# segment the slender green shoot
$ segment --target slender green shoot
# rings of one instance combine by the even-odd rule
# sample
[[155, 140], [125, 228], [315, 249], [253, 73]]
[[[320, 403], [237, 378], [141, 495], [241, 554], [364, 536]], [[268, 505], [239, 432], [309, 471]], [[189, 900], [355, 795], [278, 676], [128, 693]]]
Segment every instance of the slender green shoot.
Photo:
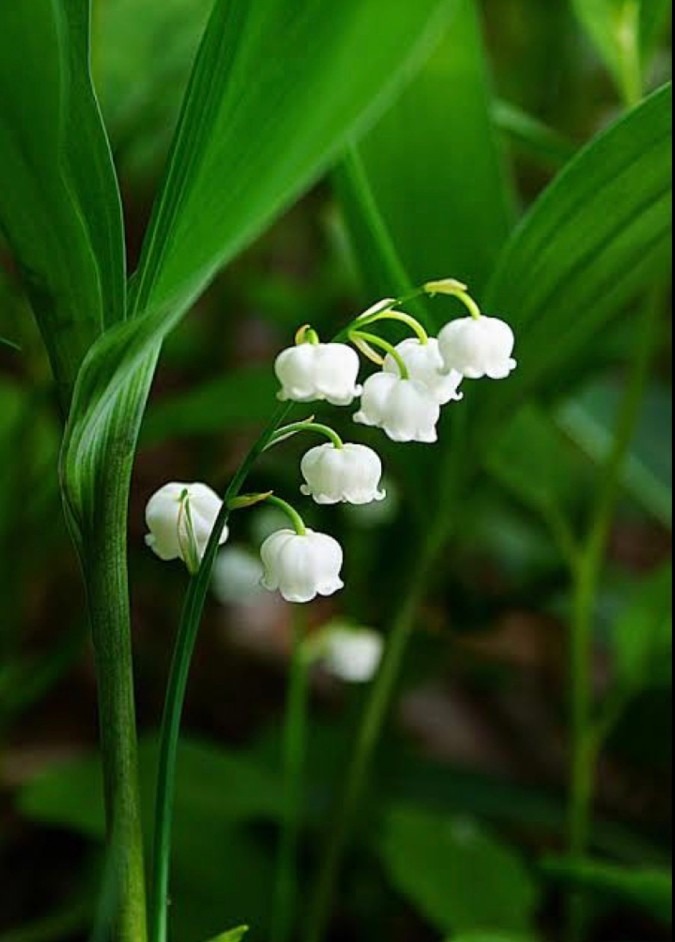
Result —
[[284, 815], [279, 853], [277, 879], [272, 924], [271, 942], [289, 942], [294, 929], [298, 898], [298, 857], [301, 827], [304, 766], [307, 738], [310, 659], [306, 656], [304, 611], [301, 606], [294, 606], [293, 641], [290, 680], [287, 701], [284, 740]]

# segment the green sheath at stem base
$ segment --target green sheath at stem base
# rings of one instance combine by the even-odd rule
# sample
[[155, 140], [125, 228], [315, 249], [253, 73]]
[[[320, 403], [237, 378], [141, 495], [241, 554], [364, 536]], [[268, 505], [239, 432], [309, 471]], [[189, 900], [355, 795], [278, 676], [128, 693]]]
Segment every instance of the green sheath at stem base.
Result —
[[80, 553], [86, 586], [92, 634], [98, 690], [100, 736], [105, 790], [108, 850], [111, 866], [114, 922], [110, 929], [110, 937], [117, 942], [145, 942], [147, 937], [145, 881], [138, 778], [137, 745], [127, 563], [127, 537], [126, 528], [132, 459], [121, 458], [114, 467], [109, 468], [97, 514], [95, 532], [80, 538], [76, 527], [72, 526]]

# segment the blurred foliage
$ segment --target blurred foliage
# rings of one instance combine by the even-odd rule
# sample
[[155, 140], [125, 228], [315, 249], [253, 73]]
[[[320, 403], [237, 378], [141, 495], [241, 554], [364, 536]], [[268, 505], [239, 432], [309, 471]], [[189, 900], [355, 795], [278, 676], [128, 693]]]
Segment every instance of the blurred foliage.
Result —
[[[184, 582], [177, 572], [170, 577], [142, 549], [143, 501], [167, 475], [222, 484], [275, 401], [271, 361], [297, 325], [311, 320], [327, 336], [367, 300], [441, 274], [466, 278], [491, 308], [518, 326], [520, 369], [507, 386], [467, 389], [464, 431], [445, 425], [442, 453], [383, 447], [396, 500], [378, 527], [357, 512], [331, 515], [331, 526], [347, 545], [348, 588], [343, 599], [311, 612], [315, 626], [336, 614], [385, 629], [398, 606], [429, 521], [444, 520], [453, 536], [437, 565], [405, 668], [396, 724], [384, 744], [339, 903], [334, 937], [414, 942], [529, 942], [560, 939], [560, 890], [580, 886], [593, 896], [594, 939], [654, 942], [669, 937], [669, 721], [672, 696], [670, 337], [665, 302], [659, 353], [627, 463], [596, 623], [595, 695], [610, 742], [600, 772], [592, 857], [582, 865], [565, 860], [565, 639], [570, 613], [565, 531], [587, 519], [609, 451], [643, 297], [669, 278], [669, 93], [661, 90], [626, 115], [621, 104], [638, 72], [651, 92], [669, 77], [668, 3], [615, 0], [461, 0], [429, 61], [384, 114], [373, 113], [341, 164], [240, 255], [168, 340], [144, 427], [130, 508], [139, 710], [144, 729], [155, 729]], [[0, 244], [0, 337], [20, 346], [0, 346], [0, 766], [3, 785], [0, 859], [11, 879], [0, 892], [2, 930], [27, 923], [23, 939], [79, 939], [92, 906], [90, 847], [103, 833], [98, 766], [88, 753], [95, 739], [95, 704], [76, 561], [68, 543], [58, 495], [59, 410], [46, 363], [7, 255]], [[281, 790], [278, 751], [288, 618], [280, 606], [226, 609], [211, 603], [191, 689], [186, 738], [181, 745], [172, 914], [175, 942], [204, 942], [229, 925], [251, 923], [251, 942], [265, 941]], [[94, 73], [121, 178], [132, 268], [175, 127], [182, 95], [211, 4], [206, 0], [95, 0]], [[302, 874], [313, 874], [318, 836], [340, 779], [364, 694], [343, 691], [316, 676]], [[295, 132], [269, 121], [249, 136], [250, 177], [283, 175], [283, 160], [299, 146]], [[299, 443], [291, 442], [283, 462], [276, 453], [263, 459], [253, 485], [294, 494]], [[74, 194], [61, 192], [48, 220], [23, 202], [16, 213], [59, 260], [58, 222]], [[190, 208], [200, 232], [215, 208], [211, 170]], [[329, 120], [329, 97], [299, 103], [296, 122]], [[53, 88], [30, 89], [31, 132], [44, 119]], [[155, 751], [151, 740], [143, 747], [143, 802], [151, 809]], [[175, 247], [174, 262], [182, 274], [192, 252], [214, 248], [191, 236]], [[96, 307], [95, 277], [67, 282], [83, 306]], [[234, 120], [247, 87], [234, 91], [225, 134], [235, 145], [244, 132]], [[449, 301], [415, 311], [433, 325], [454, 313]], [[231, 169], [218, 148], [207, 161], [227, 190]], [[256, 524], [243, 522], [234, 539], [254, 545]], [[335, 76], [347, 87], [354, 63], [337, 62]], [[57, 879], [76, 840], [72, 879]], [[328, 520], [323, 509], [310, 507], [311, 526]], [[303, 184], [327, 168], [327, 149]], [[326, 47], [309, 35], [318, 65]], [[283, 186], [284, 208], [300, 190]], [[366, 41], [360, 73], [370, 77]]]

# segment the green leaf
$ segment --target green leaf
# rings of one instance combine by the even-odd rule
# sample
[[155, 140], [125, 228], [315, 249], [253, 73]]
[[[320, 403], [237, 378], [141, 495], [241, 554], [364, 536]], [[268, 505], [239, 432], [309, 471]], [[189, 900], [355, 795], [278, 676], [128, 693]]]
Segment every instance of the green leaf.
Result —
[[574, 9], [579, 19], [628, 101], [640, 95], [643, 82], [644, 65], [665, 27], [671, 8], [670, 0], [573, 0]]
[[580, 862], [567, 861], [551, 858], [544, 863], [544, 870], [547, 875], [572, 887], [592, 890], [596, 893], [626, 903], [632, 904], [637, 908], [655, 917], [667, 925], [672, 926], [672, 874], [671, 870], [640, 868], [630, 869], [591, 860]]
[[668, 688], [672, 683], [672, 569], [669, 564], [641, 581], [633, 592], [632, 598], [614, 626], [612, 639], [615, 655], [616, 682], [624, 694], [634, 695], [647, 688], [663, 687]]
[[656, 48], [659, 42], [666, 37], [667, 28], [672, 18], [672, 5], [671, 0], [642, 0], [641, 7], [641, 44], [643, 56], [648, 60], [649, 56]]
[[[643, 507], [666, 527], [672, 527], [672, 402], [667, 390], [652, 386], [646, 397], [636, 435], [622, 472], [623, 486], [638, 504]], [[607, 459], [613, 445], [617, 418], [622, 392], [618, 384], [604, 381], [593, 385], [562, 406], [556, 417], [557, 424], [593, 462], [601, 464]]]
[[563, 166], [575, 156], [577, 149], [576, 145], [556, 131], [510, 102], [499, 100], [493, 103], [492, 112], [494, 123], [507, 137], [514, 146], [528, 156], [537, 157], [543, 164], [557, 169]]
[[478, 933], [470, 933], [453, 936], [452, 939], [447, 940], [447, 942], [535, 942], [533, 937], [516, 936], [508, 933], [495, 932], [497, 933], [490, 932], [488, 933], [480, 932]]
[[210, 942], [240, 942], [249, 931], [248, 927], [240, 927], [240, 928], [227, 932], [216, 937]]
[[[178, 765], [176, 819], [180, 819], [182, 812], [198, 806], [207, 817], [238, 822], [254, 819], [275, 819], [281, 812], [282, 805], [274, 777], [244, 757], [192, 741], [183, 739], [180, 748], [180, 760]], [[20, 793], [19, 806], [23, 814], [34, 820], [68, 826], [94, 837], [103, 837], [105, 826], [100, 786], [100, 766], [95, 758], [87, 756], [55, 766], [28, 784]], [[155, 741], [145, 741], [140, 748], [141, 787], [144, 805], [151, 811], [154, 798], [154, 773], [157, 757], [157, 747]]]
[[453, 275], [479, 289], [484, 286], [512, 226], [512, 191], [501, 156], [491, 115], [490, 87], [477, 10], [473, 0], [460, 0], [443, 41], [423, 70], [359, 146], [354, 160], [343, 169], [339, 184], [357, 259], [366, 277], [370, 294], [392, 295], [405, 283], [418, 285], [435, 278]]
[[143, 428], [143, 439], [145, 443], [152, 443], [183, 435], [190, 435], [220, 433], [266, 422], [278, 387], [273, 370], [267, 365], [240, 368], [210, 382], [161, 401], [149, 409]]
[[387, 0], [349, 0], [326, 7], [322, 0], [301, 0], [290, 19], [286, 0], [263, 0], [259, 3], [217, 2], [194, 67], [165, 180], [146, 238], [141, 265], [135, 281], [134, 320], [106, 334], [90, 354], [80, 375], [63, 454], [63, 476], [70, 513], [82, 532], [95, 531], [94, 498], [105, 488], [112, 455], [133, 450], [162, 340], [204, 288], [208, 281], [325, 170], [350, 135], [358, 131], [422, 54], [447, 15], [448, 0], [426, 0], [392, 10]]
[[531, 928], [538, 895], [532, 879], [521, 861], [510, 849], [486, 833], [472, 820], [447, 817], [401, 806], [387, 814], [379, 846], [380, 855], [394, 885], [439, 931], [459, 933], [496, 930], [528, 933]]
[[[262, 768], [246, 756], [182, 738], [177, 771], [172, 890], [172, 937], [177, 942], [191, 942], [196, 938], [212, 938], [226, 922], [244, 922], [254, 916], [261, 938], [265, 938], [273, 873], [267, 843], [256, 839], [247, 826], [254, 822], [276, 822], [282, 816], [283, 802], [276, 773]], [[18, 794], [18, 808], [29, 819], [53, 826], [68, 827], [101, 842], [105, 829], [99, 761], [88, 756], [56, 765], [23, 787]], [[157, 743], [148, 740], [140, 745], [140, 778], [146, 843], [150, 846], [156, 781]]]
[[20, 346], [14, 342], [4, 337], [0, 336], [0, 344], [4, 345], [14, 350], [20, 351]]
[[532, 405], [523, 407], [497, 436], [488, 450], [487, 467], [498, 480], [521, 499], [525, 505], [545, 513], [552, 511], [562, 512], [574, 505], [582, 492], [587, 477], [584, 473], [584, 460], [573, 446], [564, 437], [541, 407]]
[[107, 141], [90, 81], [87, 48], [89, 3], [85, 0], [60, 5], [46, 0], [28, 0], [0, 6], [0, 178], [7, 182], [0, 190], [0, 225], [21, 268], [24, 283], [41, 329], [59, 385], [62, 403], [66, 406], [80, 364], [88, 348], [105, 327], [124, 318], [125, 289], [124, 256], [120, 201]]
[[523, 397], [541, 391], [551, 393], [568, 387], [567, 375], [585, 353], [593, 353], [593, 339], [600, 329], [665, 270], [669, 261], [672, 232], [671, 211], [671, 86], [666, 86], [594, 140], [566, 168], [531, 209], [506, 247], [486, 295], [485, 310], [503, 315], [516, 329], [519, 368], [506, 383], [483, 385], [471, 394], [493, 425], [503, 421]]
[[152, 182], [152, 175], [161, 165], [171, 141], [191, 67], [213, 4], [211, 0], [106, 0], [97, 4], [94, 36], [92, 40], [97, 84], [103, 112], [114, 148], [117, 163], [125, 178], [137, 183], [139, 176]]
[[[136, 310], [187, 308], [216, 272], [326, 168], [348, 133], [357, 132], [395, 80], [402, 66], [416, 60], [444, 19], [448, 4], [442, 0], [424, 0], [417, 4], [385, 9], [384, 0], [352, 0], [328, 7], [319, 0], [303, 0], [289, 23], [287, 0], [270, 0], [254, 5], [240, 1], [216, 3], [190, 84], [163, 188], [152, 219], [137, 280]], [[349, 63], [349, 82], [343, 79]]]

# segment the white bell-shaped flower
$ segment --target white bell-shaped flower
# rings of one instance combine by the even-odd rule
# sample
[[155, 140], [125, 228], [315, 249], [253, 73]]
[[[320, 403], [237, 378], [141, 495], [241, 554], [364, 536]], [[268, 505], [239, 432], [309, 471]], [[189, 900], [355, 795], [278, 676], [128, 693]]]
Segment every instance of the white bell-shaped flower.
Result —
[[[444, 373], [444, 363], [440, 352], [438, 340], [430, 337], [427, 343], [422, 343], [418, 338], [409, 338], [397, 345], [396, 349], [407, 366], [411, 379], [421, 382], [432, 392], [441, 406], [453, 401], [460, 401], [464, 395], [458, 391], [463, 378], [462, 374], [454, 370], [447, 374]], [[399, 374], [399, 367], [390, 353], [385, 359], [384, 370], [389, 373]]]
[[224, 605], [252, 605], [262, 596], [268, 598], [261, 584], [263, 573], [259, 555], [241, 546], [230, 546], [221, 551], [215, 563], [213, 574], [212, 589], [217, 599]]
[[[146, 506], [146, 521], [149, 531], [145, 539], [146, 543], [160, 559], [167, 561], [180, 559], [189, 564], [192, 549], [200, 560], [203, 556], [212, 530], [222, 507], [222, 501], [212, 489], [201, 483], [169, 483], [156, 492]], [[229, 532], [226, 526], [220, 538], [221, 545], [227, 541]]]
[[271, 534], [260, 549], [264, 572], [262, 584], [271, 591], [278, 590], [286, 601], [298, 603], [311, 602], [317, 595], [330, 596], [344, 587], [340, 577], [343, 561], [343, 552], [339, 543], [330, 536], [308, 530], [302, 535], [288, 528]]
[[301, 461], [301, 471], [306, 483], [301, 488], [302, 493], [313, 498], [317, 504], [330, 504], [345, 503], [361, 505], [383, 500], [387, 494], [380, 487], [383, 470], [381, 460], [375, 451], [363, 445], [346, 443], [343, 447], [337, 447], [333, 444], [325, 444], [314, 448], [307, 452]]
[[338, 622], [326, 629], [321, 641], [321, 663], [328, 672], [348, 683], [367, 683], [374, 678], [380, 666], [384, 651], [384, 642], [382, 636], [373, 630], [362, 628], [353, 628]]
[[486, 376], [492, 379], [504, 379], [516, 368], [517, 362], [512, 356], [515, 344], [515, 336], [510, 326], [500, 319], [482, 316], [478, 318], [469, 317], [452, 321], [444, 327], [439, 336], [439, 343], [445, 371], [456, 371], [470, 379], [478, 379]]
[[275, 370], [282, 387], [278, 395], [281, 401], [309, 402], [325, 400], [336, 406], [348, 406], [360, 395], [361, 389], [357, 384], [360, 362], [357, 353], [348, 345], [337, 343], [311, 343], [307, 342], [282, 351], [276, 359]]
[[426, 385], [415, 379], [405, 379], [385, 371], [370, 376], [364, 385], [360, 411], [353, 416], [356, 423], [382, 428], [394, 442], [414, 442], [433, 443], [437, 441], [437, 433], [436, 426], [440, 417], [440, 406], [436, 398]]

